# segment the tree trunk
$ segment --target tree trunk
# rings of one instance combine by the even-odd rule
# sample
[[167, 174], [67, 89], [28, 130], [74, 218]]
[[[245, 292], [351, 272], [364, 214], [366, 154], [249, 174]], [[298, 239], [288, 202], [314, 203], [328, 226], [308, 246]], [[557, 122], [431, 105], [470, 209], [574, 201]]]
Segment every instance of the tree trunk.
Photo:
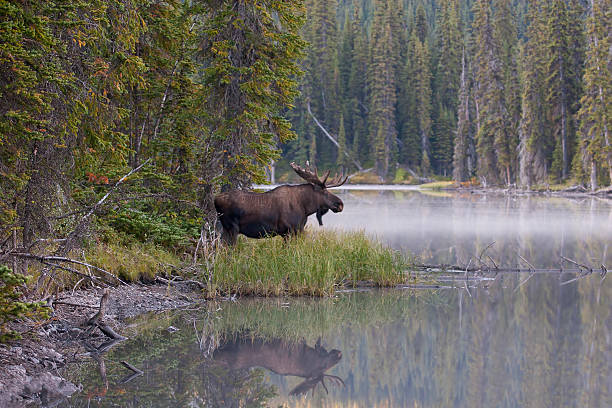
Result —
[[591, 158], [591, 170], [590, 174], [591, 190], [595, 192], [598, 188], [597, 181], [597, 167], [594, 158]]

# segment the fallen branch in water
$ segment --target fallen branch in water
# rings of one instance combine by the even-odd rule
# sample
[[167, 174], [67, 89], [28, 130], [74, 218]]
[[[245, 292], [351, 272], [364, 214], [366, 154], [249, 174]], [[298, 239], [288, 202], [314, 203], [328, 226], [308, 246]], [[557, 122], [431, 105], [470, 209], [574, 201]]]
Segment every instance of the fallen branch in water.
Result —
[[87, 321], [87, 326], [89, 326], [86, 332], [89, 333], [95, 327], [99, 328], [102, 333], [111, 339], [116, 340], [122, 340], [127, 338], [118, 334], [109, 326], [102, 322], [102, 320], [105, 314], [106, 305], [107, 305], [110, 294], [109, 290], [110, 289], [106, 288], [101, 298], [98, 312]]
[[[483, 265], [482, 258], [482, 257], [486, 252], [489, 248], [495, 244], [495, 241], [493, 241], [484, 248], [481, 252], [479, 256], [478, 260], [481, 265]], [[487, 266], [487, 268], [491, 269], [490, 268], [486, 263], [483, 264]]]
[[108, 288], [107, 287], [104, 291], [99, 304], [98, 312], [87, 321], [87, 326], [95, 325], [104, 317], [106, 306], [107, 303], [110, 295]]
[[125, 384], [138, 377], [143, 375], [145, 373], [129, 363], [125, 361], [121, 361], [122, 366], [123, 365], [134, 373], [124, 378], [119, 381], [119, 384]]
[[568, 258], [561, 255], [560, 258], [577, 266], [578, 266], [579, 269], [584, 269], [590, 273], [594, 272], [592, 268], [582, 264], [580, 264], [573, 260]]

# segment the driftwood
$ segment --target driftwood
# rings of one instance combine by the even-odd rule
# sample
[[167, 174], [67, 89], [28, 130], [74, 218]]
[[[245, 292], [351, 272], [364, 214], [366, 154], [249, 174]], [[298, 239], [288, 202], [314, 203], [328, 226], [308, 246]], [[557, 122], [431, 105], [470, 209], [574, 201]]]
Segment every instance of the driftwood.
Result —
[[109, 290], [110, 289], [106, 288], [101, 298], [98, 312], [87, 321], [87, 327], [88, 325], [87, 333], [91, 332], [96, 326], [102, 333], [108, 337], [113, 340], [122, 340], [127, 338], [118, 334], [109, 326], [105, 324], [102, 320], [105, 314], [106, 307], [110, 294]]
[[156, 276], [156, 281], [167, 285], [188, 284], [193, 284], [197, 285], [200, 289], [204, 289], [207, 287], [203, 283], [196, 280], [182, 280], [184, 279], [176, 280], [170, 280], [163, 278], [159, 276]]
[[131, 364], [126, 361], [120, 361], [122, 362], [120, 363], [133, 372], [134, 373], [130, 375], [119, 381], [119, 384], [124, 384], [138, 377], [143, 375], [144, 373], [143, 371], [135, 367]]

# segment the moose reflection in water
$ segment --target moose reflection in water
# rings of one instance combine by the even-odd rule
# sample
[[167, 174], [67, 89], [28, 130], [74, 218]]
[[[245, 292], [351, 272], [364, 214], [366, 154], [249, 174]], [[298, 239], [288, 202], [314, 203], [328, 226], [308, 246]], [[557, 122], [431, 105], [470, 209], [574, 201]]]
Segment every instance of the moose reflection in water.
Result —
[[332, 383], [345, 386], [344, 381], [337, 376], [324, 373], [337, 364], [342, 358], [341, 351], [334, 349], [327, 351], [321, 344], [321, 337], [317, 341], [313, 349], [304, 342], [290, 342], [279, 339], [266, 340], [244, 336], [240, 336], [236, 339], [221, 346], [213, 354], [213, 359], [231, 370], [249, 369], [255, 367], [261, 367], [283, 376], [296, 376], [306, 379], [290, 391], [290, 395], [300, 395], [312, 390], [313, 394], [317, 384], [321, 383], [327, 393], [329, 392], [323, 379], [328, 378]]

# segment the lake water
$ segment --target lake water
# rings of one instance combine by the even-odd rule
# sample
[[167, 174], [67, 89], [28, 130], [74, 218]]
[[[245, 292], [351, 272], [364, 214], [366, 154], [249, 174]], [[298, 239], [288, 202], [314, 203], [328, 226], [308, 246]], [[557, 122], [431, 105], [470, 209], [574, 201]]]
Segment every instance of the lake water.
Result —
[[[424, 263], [467, 265], [471, 261], [474, 266], [482, 251], [493, 242], [482, 258], [491, 265], [488, 255], [500, 266], [529, 268], [526, 261], [536, 268], [576, 267], [566, 261], [561, 265], [563, 256], [580, 263], [599, 268], [602, 263], [608, 266], [612, 265], [612, 200], [589, 198], [572, 199], [557, 197], [528, 196], [516, 197], [438, 192], [422, 193], [418, 191], [358, 191], [348, 190], [337, 193], [345, 203], [344, 212], [336, 214], [330, 213], [324, 216], [324, 228], [361, 229], [396, 248], [405, 250], [416, 255]], [[314, 228], [319, 228], [313, 218], [309, 223]]]
[[[209, 407], [277, 406], [312, 407], [612, 407], [612, 282], [597, 272], [583, 276], [557, 272], [536, 274], [502, 273], [488, 275], [488, 280], [466, 283], [459, 278], [439, 289], [404, 289], [345, 292], [332, 299], [245, 299], [234, 302], [212, 302], [194, 310], [172, 311], [133, 320], [128, 340], [115, 346], [97, 360], [67, 367], [62, 374], [84, 387], [82, 392], [60, 405], [66, 407]], [[361, 228], [394, 246], [422, 257], [425, 263], [466, 263], [495, 240], [487, 252], [499, 265], [514, 266], [520, 263], [517, 252], [537, 268], [559, 268], [559, 254], [588, 265], [611, 264], [608, 246], [612, 240], [610, 203], [604, 201], [535, 198], [515, 199], [469, 196], [424, 195], [417, 192], [366, 192], [348, 191], [340, 193], [345, 203], [345, 212], [324, 216], [325, 227]], [[133, 379], [121, 362], [127, 361], [145, 373]]]

